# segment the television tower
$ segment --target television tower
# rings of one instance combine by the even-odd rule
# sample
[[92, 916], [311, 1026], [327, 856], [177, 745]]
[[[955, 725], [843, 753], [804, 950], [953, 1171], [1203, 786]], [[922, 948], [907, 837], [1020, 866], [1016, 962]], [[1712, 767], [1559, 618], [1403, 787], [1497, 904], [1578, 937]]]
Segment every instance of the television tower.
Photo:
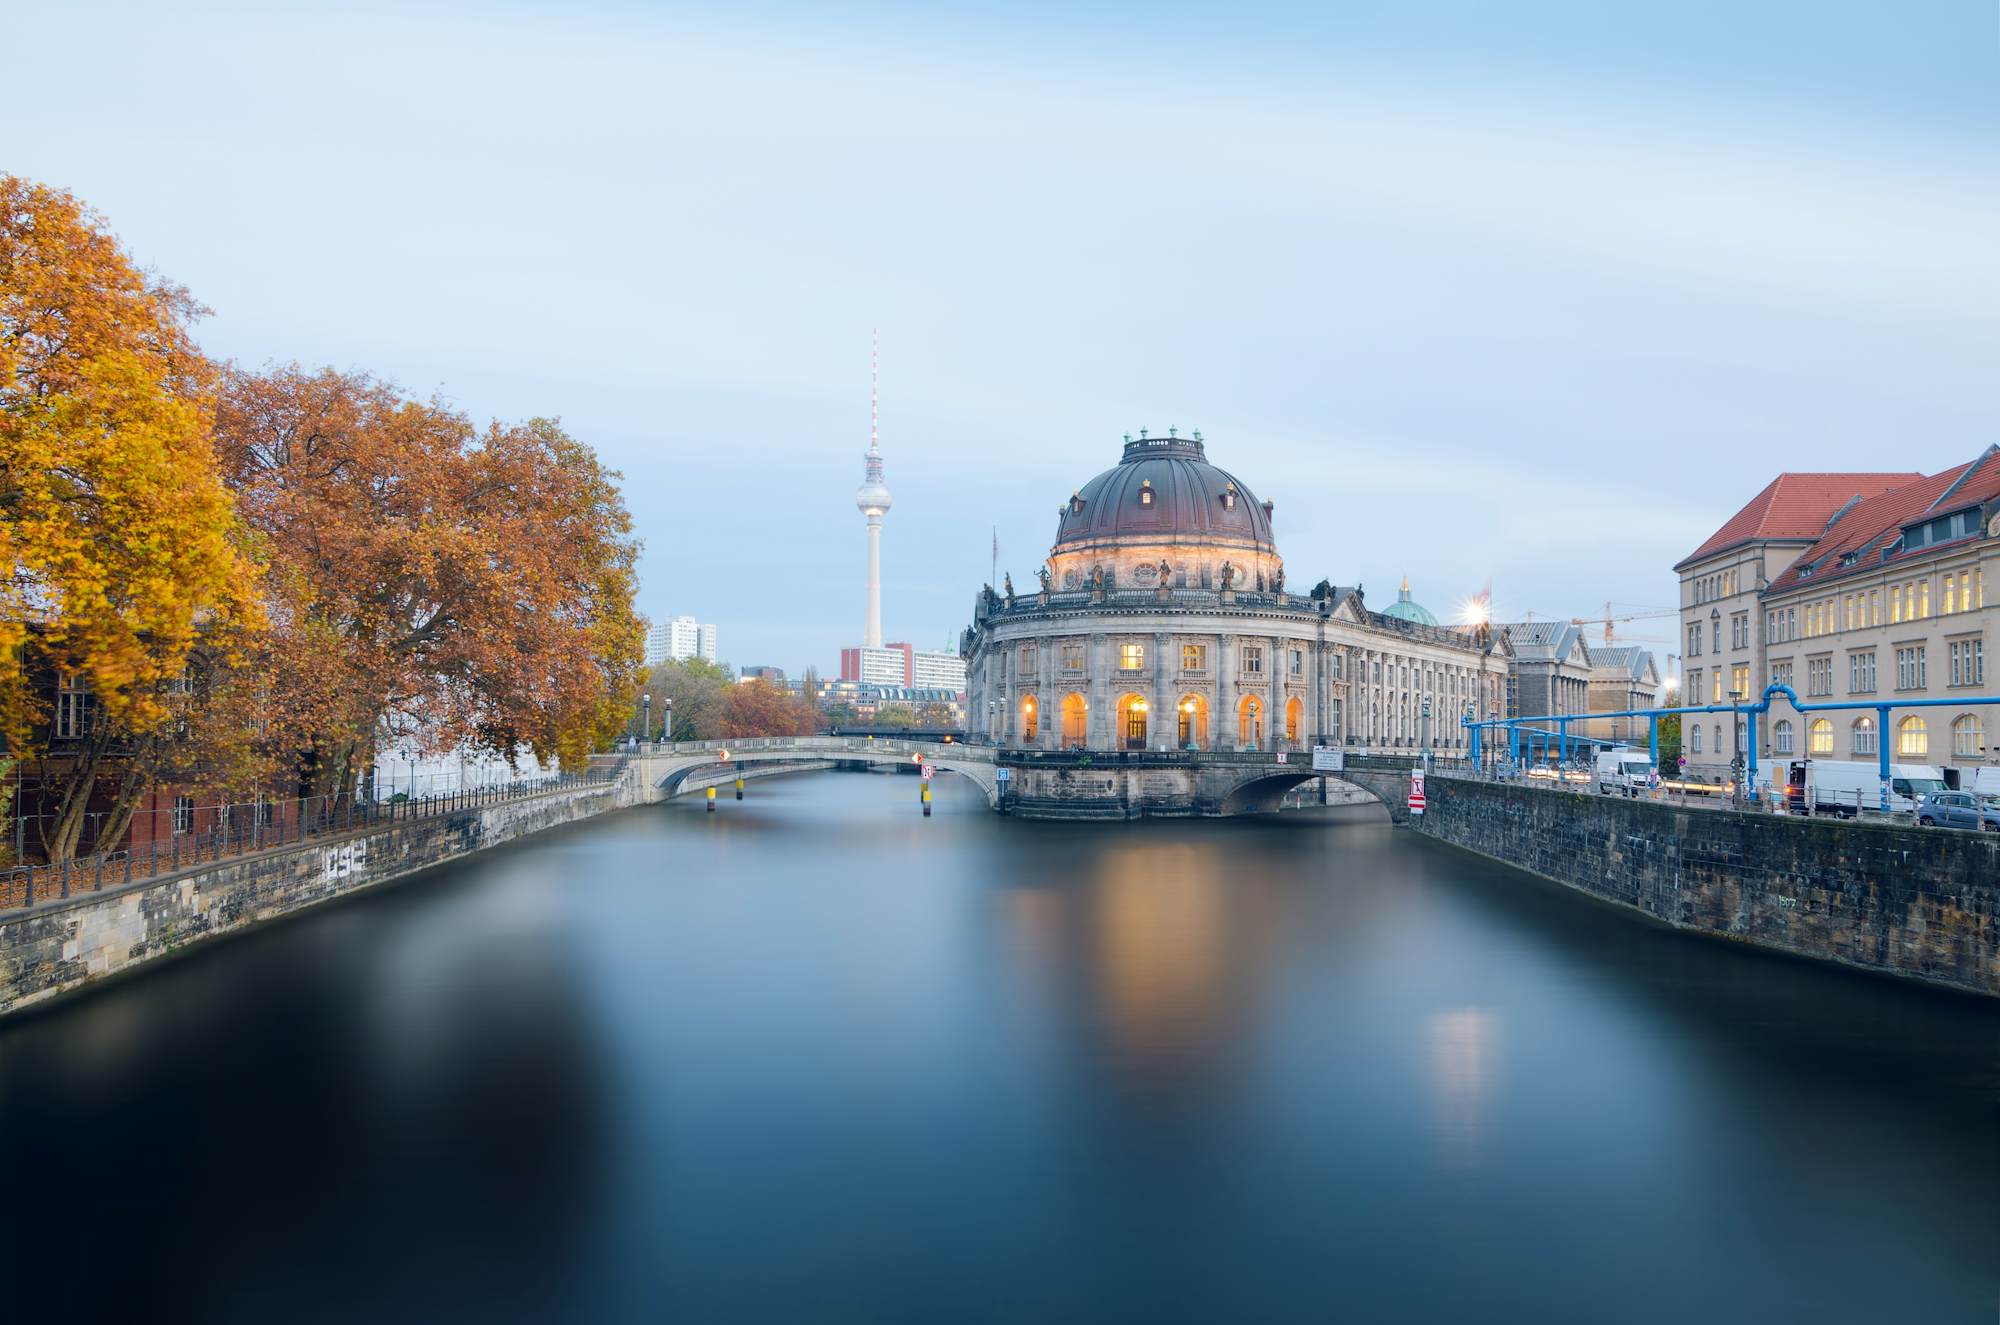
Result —
[[865, 517], [867, 528], [866, 599], [863, 647], [880, 648], [882, 644], [880, 597], [881, 578], [880, 543], [882, 517], [891, 508], [891, 495], [884, 483], [882, 460], [879, 449], [879, 335], [871, 333], [871, 415], [869, 448], [865, 456], [865, 477], [855, 496], [856, 505]]

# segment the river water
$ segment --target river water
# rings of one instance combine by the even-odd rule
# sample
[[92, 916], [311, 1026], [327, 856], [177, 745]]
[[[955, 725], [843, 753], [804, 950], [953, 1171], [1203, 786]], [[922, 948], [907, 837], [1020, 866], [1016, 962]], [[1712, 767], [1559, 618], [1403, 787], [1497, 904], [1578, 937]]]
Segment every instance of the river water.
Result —
[[926, 821], [910, 777], [822, 774], [752, 783], [747, 801], [643, 808], [557, 832], [205, 950], [0, 1029], [0, 1298], [18, 1321], [129, 1318], [249, 1321], [628, 1320], [1810, 1320], [1991, 1322], [2000, 1308], [2000, 1007], [1683, 936], [1368, 818], [1054, 825], [1002, 820], [948, 776]]

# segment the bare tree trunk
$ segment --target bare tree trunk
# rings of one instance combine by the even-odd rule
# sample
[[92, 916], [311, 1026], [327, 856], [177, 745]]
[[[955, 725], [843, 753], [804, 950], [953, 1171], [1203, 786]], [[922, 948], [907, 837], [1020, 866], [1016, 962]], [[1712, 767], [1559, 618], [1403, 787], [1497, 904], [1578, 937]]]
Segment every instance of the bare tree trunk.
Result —
[[74, 858], [100, 770], [111, 745], [109, 725], [100, 720], [93, 727], [85, 742], [61, 778], [56, 810], [51, 822], [40, 830], [47, 857], [51, 862], [58, 863]]

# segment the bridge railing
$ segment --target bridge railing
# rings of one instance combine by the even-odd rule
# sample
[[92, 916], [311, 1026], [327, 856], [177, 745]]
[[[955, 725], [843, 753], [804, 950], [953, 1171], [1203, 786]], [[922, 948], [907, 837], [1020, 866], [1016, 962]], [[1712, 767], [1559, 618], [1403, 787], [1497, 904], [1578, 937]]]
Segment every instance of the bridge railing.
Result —
[[724, 755], [770, 753], [835, 754], [839, 752], [921, 754], [933, 759], [955, 759], [973, 762], [993, 762], [994, 752], [991, 748], [917, 738], [900, 740], [881, 737], [816, 735], [734, 738], [695, 741], [638, 743], [636, 747], [621, 745], [619, 753], [671, 757], [707, 754]]

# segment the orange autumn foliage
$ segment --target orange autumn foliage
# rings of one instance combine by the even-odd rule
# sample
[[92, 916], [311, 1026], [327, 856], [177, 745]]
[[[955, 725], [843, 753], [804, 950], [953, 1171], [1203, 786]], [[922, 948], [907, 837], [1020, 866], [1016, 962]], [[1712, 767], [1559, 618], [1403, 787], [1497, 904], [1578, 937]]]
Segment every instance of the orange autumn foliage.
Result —
[[226, 474], [269, 559], [275, 709], [308, 786], [345, 785], [384, 738], [403, 738], [430, 750], [472, 746], [507, 755], [525, 745], [542, 758], [578, 762], [623, 724], [637, 681], [642, 631], [631, 607], [636, 546], [615, 480], [589, 449], [546, 420], [478, 429], [442, 403], [413, 401], [366, 375], [304, 370], [294, 365], [259, 373], [231, 372], [221, 393], [216, 430]]
[[94, 214], [65, 192], [0, 175], [0, 551], [9, 571], [0, 582], [0, 655], [18, 654], [20, 666], [0, 669], [0, 734], [14, 750], [41, 755], [49, 716], [32, 679], [64, 677], [88, 689], [88, 703], [53, 785], [54, 812], [42, 831], [52, 859], [75, 853], [88, 807], [114, 747], [125, 752], [113, 809], [129, 808], [132, 782], [169, 722], [185, 715], [183, 676], [199, 640], [226, 652], [235, 633], [256, 623], [255, 575], [229, 493], [220, 481], [208, 435], [212, 370], [190, 341], [188, 324], [200, 311], [185, 292], [143, 276]]

